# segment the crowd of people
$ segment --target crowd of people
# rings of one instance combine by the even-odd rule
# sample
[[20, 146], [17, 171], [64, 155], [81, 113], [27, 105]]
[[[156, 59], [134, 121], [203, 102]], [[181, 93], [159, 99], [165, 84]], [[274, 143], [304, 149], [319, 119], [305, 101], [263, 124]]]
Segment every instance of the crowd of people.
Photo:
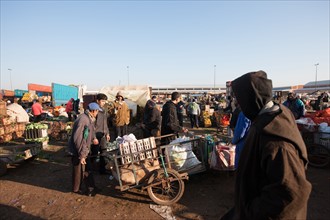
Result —
[[[272, 82], [263, 71], [246, 73], [232, 82], [233, 93], [228, 96], [226, 105], [221, 107], [222, 111], [230, 113], [231, 117], [229, 126], [233, 131], [233, 135], [230, 145], [235, 147], [235, 166], [236, 172], [235, 197], [235, 206], [221, 219], [302, 219], [306, 218], [307, 203], [311, 189], [311, 185], [307, 180], [305, 175], [307, 162], [307, 154], [305, 145], [294, 121], [304, 116], [308, 104], [299, 95], [289, 92], [283, 104], [275, 102], [272, 93]], [[127, 135], [130, 122], [130, 110], [122, 94], [118, 92], [110, 109], [107, 105], [108, 97], [102, 93], [97, 94], [95, 101], [90, 103], [85, 111], [80, 114], [73, 114], [77, 108], [75, 100], [71, 98], [66, 105], [69, 120], [74, 121], [71, 137], [68, 144], [72, 157], [72, 192], [93, 196], [100, 190], [95, 185], [93, 174], [93, 169], [99, 157], [99, 174], [108, 174], [105, 168], [107, 161], [101, 154], [106, 150], [106, 145], [110, 140], [109, 118], [112, 121], [115, 137]], [[196, 98], [184, 100], [179, 92], [173, 92], [169, 100], [165, 102], [161, 109], [157, 102], [157, 97], [153, 96], [147, 101], [144, 107], [141, 127], [144, 138], [151, 137], [168, 136], [156, 144], [168, 144], [175, 138], [169, 135], [188, 131], [183, 122], [184, 114], [190, 119], [190, 127], [199, 129], [200, 125], [199, 118], [201, 114], [201, 107]], [[326, 108], [329, 100], [327, 93], [322, 93], [313, 105], [316, 110]], [[32, 112], [36, 122], [40, 121], [40, 116], [43, 111], [40, 103], [36, 100], [32, 107]], [[207, 101], [218, 105], [217, 99]], [[82, 184], [85, 184], [86, 191], [82, 193]]]

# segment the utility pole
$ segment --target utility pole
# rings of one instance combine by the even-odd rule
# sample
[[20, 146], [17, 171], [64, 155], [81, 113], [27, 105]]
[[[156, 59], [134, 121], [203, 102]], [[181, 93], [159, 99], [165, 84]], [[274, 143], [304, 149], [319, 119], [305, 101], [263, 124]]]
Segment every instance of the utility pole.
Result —
[[11, 75], [12, 69], [9, 68], [8, 70], [10, 75], [10, 85], [11, 87], [10, 87], [12, 91], [12, 78]]
[[214, 65], [214, 97], [215, 95], [215, 91], [216, 77], [216, 65]]
[[314, 64], [316, 68], [315, 81], [315, 94], [317, 90], [317, 68], [319, 64], [320, 63], [315, 63], [317, 64]]
[[127, 70], [128, 82], [128, 86], [129, 84], [129, 66], [127, 66]]

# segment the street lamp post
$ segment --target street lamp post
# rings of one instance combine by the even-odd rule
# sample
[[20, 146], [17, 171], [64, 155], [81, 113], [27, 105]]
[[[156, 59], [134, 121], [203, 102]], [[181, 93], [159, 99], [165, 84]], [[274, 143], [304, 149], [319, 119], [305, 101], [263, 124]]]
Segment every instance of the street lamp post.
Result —
[[127, 70], [128, 82], [128, 86], [129, 84], [129, 66], [127, 66]]
[[317, 64], [314, 64], [316, 68], [315, 81], [315, 94], [317, 90], [317, 71], [318, 69], [317, 68], [319, 64], [320, 63], [315, 63]]
[[215, 94], [215, 89], [216, 75], [216, 65], [214, 65], [214, 96]]
[[9, 68], [8, 70], [10, 74], [10, 81], [11, 91], [12, 89], [12, 79], [11, 75], [12, 69]]

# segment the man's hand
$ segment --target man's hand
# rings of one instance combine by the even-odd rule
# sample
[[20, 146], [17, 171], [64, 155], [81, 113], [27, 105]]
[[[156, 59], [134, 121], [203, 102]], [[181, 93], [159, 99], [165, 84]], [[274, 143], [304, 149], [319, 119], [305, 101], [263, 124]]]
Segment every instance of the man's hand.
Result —
[[110, 140], [110, 135], [108, 134], [107, 133], [106, 138], [107, 142], [111, 141]]
[[187, 133], [188, 131], [188, 129], [186, 128], [182, 128], [182, 132]]
[[82, 165], [86, 165], [86, 161], [85, 158], [81, 158], [80, 161], [80, 162]]

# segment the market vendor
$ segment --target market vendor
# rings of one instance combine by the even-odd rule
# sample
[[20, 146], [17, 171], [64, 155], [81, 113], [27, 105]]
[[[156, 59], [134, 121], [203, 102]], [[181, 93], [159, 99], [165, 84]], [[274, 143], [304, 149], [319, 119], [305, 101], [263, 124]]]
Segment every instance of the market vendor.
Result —
[[305, 106], [303, 102], [297, 97], [295, 93], [290, 92], [289, 94], [288, 92], [287, 100], [282, 104], [285, 106], [289, 108], [293, 114], [296, 120], [304, 116], [305, 112]]
[[41, 116], [43, 112], [43, 108], [42, 108], [41, 104], [40, 104], [38, 99], [36, 99], [33, 104], [31, 108], [33, 116], [34, 116], [34, 122], [36, 123], [41, 121]]

